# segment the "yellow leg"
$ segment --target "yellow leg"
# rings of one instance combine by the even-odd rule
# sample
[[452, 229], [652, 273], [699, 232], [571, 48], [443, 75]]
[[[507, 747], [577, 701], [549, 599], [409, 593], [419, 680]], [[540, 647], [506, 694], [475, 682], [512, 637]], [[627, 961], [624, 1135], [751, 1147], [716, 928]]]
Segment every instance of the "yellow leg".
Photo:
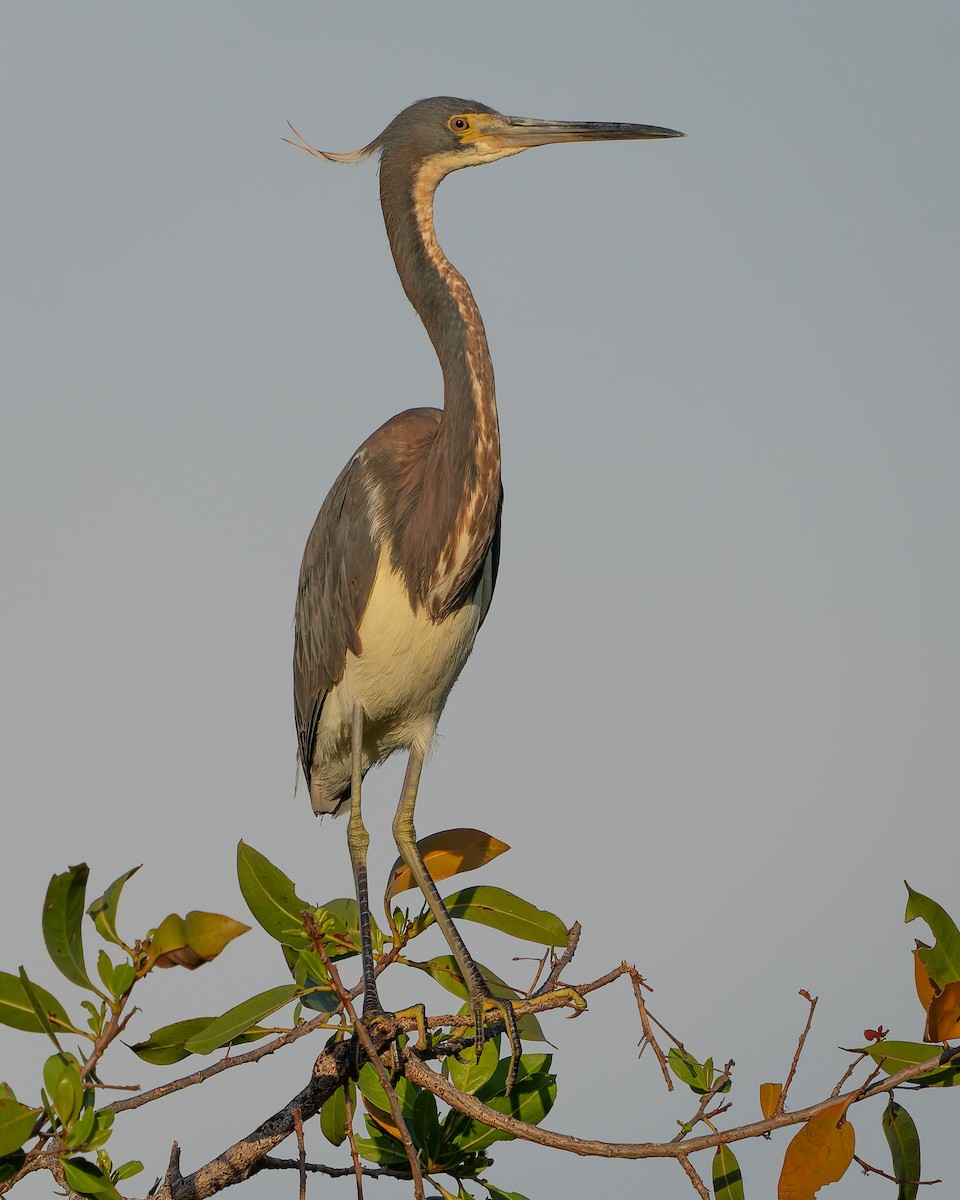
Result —
[[418, 848], [413, 818], [424, 754], [416, 748], [411, 748], [403, 788], [393, 824], [393, 831], [398, 850], [424, 897], [452, 953], [467, 987], [476, 1033], [476, 1053], [478, 1060], [482, 1051], [484, 1038], [484, 1020], [487, 1012], [496, 1011], [503, 1021], [511, 1049], [511, 1062], [506, 1088], [508, 1095], [515, 1082], [522, 1048], [513, 1006], [510, 1001], [494, 997], [461, 938], [428, 871]]
[[355, 703], [352, 715], [351, 740], [351, 808], [347, 832], [348, 847], [353, 871], [358, 908], [363, 982], [363, 1016], [377, 1015], [383, 1012], [377, 990], [372, 948], [367, 870], [367, 851], [369, 844], [369, 835], [363, 823], [361, 811], [363, 710], [359, 703]]

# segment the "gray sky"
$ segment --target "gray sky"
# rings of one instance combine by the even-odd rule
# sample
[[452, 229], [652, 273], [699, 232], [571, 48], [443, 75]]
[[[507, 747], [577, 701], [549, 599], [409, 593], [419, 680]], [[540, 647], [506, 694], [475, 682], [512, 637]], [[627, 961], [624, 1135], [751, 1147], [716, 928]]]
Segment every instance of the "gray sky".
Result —
[[[294, 594], [302, 546], [325, 492], [354, 446], [393, 412], [442, 399], [434, 353], [397, 283], [380, 220], [374, 167], [328, 167], [282, 145], [288, 118], [317, 146], [344, 151], [366, 143], [410, 100], [448, 91], [528, 116], [642, 121], [686, 130], [686, 141], [548, 148], [446, 181], [437, 197], [440, 240], [475, 289], [497, 366], [506, 496], [501, 577], [492, 613], [446, 712], [418, 805], [418, 832], [477, 822], [514, 847], [482, 876], [585, 926], [573, 977], [588, 979], [629, 958], [656, 985], [652, 1008], [696, 1055], [737, 1060], [732, 1123], [756, 1119], [759, 1082], [784, 1078], [805, 1014], [802, 986], [822, 997], [792, 1105], [827, 1095], [868, 1025], [914, 1040], [923, 1032], [908, 956], [920, 926], [903, 927], [904, 878], [960, 916], [955, 857], [940, 850], [957, 826], [960, 565], [957, 396], [958, 14], [956, 3], [505, 4], [482, 5], [4, 5], [0, 13], [0, 103], [4, 165], [2, 526], [3, 586], [0, 790], [8, 806], [2, 969], [27, 968], [66, 1000], [39, 942], [40, 905], [49, 874], [81, 859], [93, 866], [92, 894], [139, 861], [120, 924], [129, 937], [194, 906], [242, 916], [233, 852], [241, 836], [278, 863], [317, 901], [350, 893], [344, 824], [316, 823], [303, 788], [295, 799], [290, 664]], [[652, 1060], [635, 1061], [636, 1021], [626, 984], [576, 1024], [549, 1021], [562, 1088], [550, 1127], [609, 1139], [667, 1139], [696, 1106], [689, 1094], [665, 1098]], [[191, 1169], [289, 1099], [313, 1059], [306, 1046], [123, 1123], [111, 1151], [144, 1156], [151, 1181], [177, 1135]], [[256, 931], [194, 976], [169, 972], [148, 984], [136, 1036], [176, 1018], [211, 1013], [285, 979], [275, 947]], [[609, 1165], [512, 1145], [496, 1147], [495, 1183], [536, 1196], [639, 1189], [646, 1195], [693, 1195], [676, 1165]], [[957, 1189], [955, 1094], [907, 1096], [921, 1130], [925, 1174]], [[373, 879], [386, 876], [400, 763], [368, 780]], [[2, 1072], [19, 1092], [33, 1085], [44, 1046], [0, 1029]], [[772, 1195], [787, 1136], [741, 1151], [749, 1196]], [[482, 960], [520, 983], [516, 946], [470, 926], [466, 938]], [[854, 1112], [859, 1154], [886, 1168], [877, 1101]], [[852, 1173], [829, 1194], [878, 1196], [887, 1186]], [[107, 1078], [154, 1080], [150, 1069], [116, 1054]], [[409, 1004], [422, 981], [401, 977], [386, 999]], [[276, 1193], [274, 1179], [247, 1187], [250, 1199]], [[314, 1133], [311, 1155], [335, 1161]], [[351, 1195], [350, 1181], [314, 1193]]]

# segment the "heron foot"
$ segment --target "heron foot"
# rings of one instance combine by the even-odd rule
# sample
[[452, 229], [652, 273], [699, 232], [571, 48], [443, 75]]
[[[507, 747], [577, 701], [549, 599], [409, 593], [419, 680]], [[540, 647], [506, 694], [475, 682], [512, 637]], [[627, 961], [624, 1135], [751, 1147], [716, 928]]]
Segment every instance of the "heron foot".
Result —
[[496, 1013], [502, 1021], [510, 1045], [511, 1057], [506, 1083], [505, 1094], [510, 1094], [516, 1081], [522, 1049], [522, 1044], [518, 1029], [517, 1020], [512, 1000], [496, 997], [485, 987], [470, 997], [471, 1008], [475, 1026], [475, 1055], [478, 1062], [482, 1053], [485, 1037], [485, 1018], [487, 1013]]
[[551, 999], [562, 998], [568, 1006], [575, 1010], [569, 1014], [569, 1019], [575, 1019], [588, 1009], [587, 1001], [575, 988], [568, 986], [563, 986], [542, 994], [536, 993], [536, 999]]
[[[396, 1061], [396, 1041], [398, 1036], [397, 1019], [396, 1015], [383, 1009], [377, 998], [369, 1003], [365, 1003], [359, 1021], [375, 1051], [379, 1054], [388, 1044], [393, 1048], [392, 1052]], [[352, 1073], [355, 1078], [365, 1059], [369, 1057], [358, 1033], [354, 1031], [352, 1042]]]

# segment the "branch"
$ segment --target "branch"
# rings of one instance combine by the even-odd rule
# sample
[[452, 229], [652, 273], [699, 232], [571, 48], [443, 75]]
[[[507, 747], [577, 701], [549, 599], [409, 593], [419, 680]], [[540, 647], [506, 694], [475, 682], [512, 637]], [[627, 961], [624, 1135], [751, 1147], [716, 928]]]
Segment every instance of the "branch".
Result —
[[[626, 1159], [685, 1157], [700, 1150], [711, 1149], [722, 1144], [754, 1138], [779, 1128], [804, 1123], [839, 1102], [833, 1095], [804, 1109], [778, 1115], [736, 1128], [677, 1142], [616, 1143], [577, 1137], [530, 1125], [489, 1108], [475, 1097], [461, 1092], [440, 1075], [428, 1068], [412, 1049], [402, 1051], [406, 1078], [433, 1093], [454, 1109], [491, 1127], [523, 1140], [585, 1156]], [[960, 1045], [919, 1064], [913, 1064], [864, 1090], [850, 1092], [839, 1098], [853, 1103], [892, 1091], [897, 1087], [960, 1056]]]
[[695, 1191], [705, 1200], [711, 1200], [709, 1192], [703, 1180], [690, 1162], [686, 1154], [678, 1155], [678, 1160], [681, 1166], [690, 1179]]
[[316, 1060], [310, 1083], [282, 1109], [260, 1124], [256, 1129], [189, 1176], [181, 1176], [179, 1166], [179, 1147], [175, 1146], [164, 1184], [156, 1195], [158, 1200], [204, 1200], [228, 1186], [244, 1181], [257, 1172], [260, 1162], [295, 1130], [294, 1110], [299, 1111], [301, 1120], [306, 1121], [316, 1115], [323, 1104], [348, 1076], [351, 1068], [352, 1052], [349, 1044], [342, 1042], [327, 1048]]
[[807, 990], [802, 990], [798, 993], [807, 1000], [810, 1006], [805, 1026], [799, 1038], [797, 1049], [794, 1055], [788, 1075], [778, 1101], [776, 1109], [776, 1115], [783, 1114], [788, 1091], [795, 1075], [801, 1053], [810, 1030], [815, 1009], [818, 1002], [818, 997], [811, 997]]
[[903, 1180], [869, 1164], [855, 1154], [854, 1153], [853, 1158], [861, 1168], [864, 1174], [875, 1174], [901, 1186], [926, 1186], [942, 1183], [941, 1179], [927, 1180]]

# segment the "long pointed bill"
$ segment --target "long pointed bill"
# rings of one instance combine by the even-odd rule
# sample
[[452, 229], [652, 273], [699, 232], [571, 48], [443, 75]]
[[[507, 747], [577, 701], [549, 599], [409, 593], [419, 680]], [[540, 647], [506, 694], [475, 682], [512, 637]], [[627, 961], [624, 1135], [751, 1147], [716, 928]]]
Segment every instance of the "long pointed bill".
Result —
[[477, 137], [489, 146], [517, 150], [554, 143], [569, 142], [623, 140], [639, 140], [682, 137], [684, 133], [664, 127], [616, 122], [560, 122], [504, 116], [501, 120], [477, 132]]

